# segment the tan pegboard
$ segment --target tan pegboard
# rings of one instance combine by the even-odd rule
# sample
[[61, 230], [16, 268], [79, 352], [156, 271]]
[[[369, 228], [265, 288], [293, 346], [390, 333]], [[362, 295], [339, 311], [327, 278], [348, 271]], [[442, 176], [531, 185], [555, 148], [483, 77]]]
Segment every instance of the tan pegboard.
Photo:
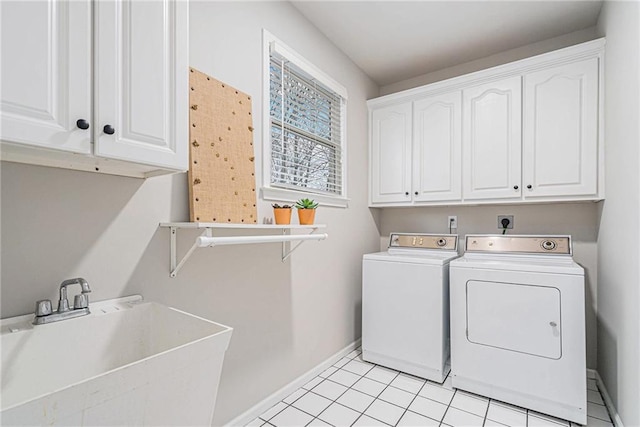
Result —
[[257, 223], [255, 176], [255, 159], [253, 147], [253, 132], [250, 96], [191, 67], [190, 72], [190, 166], [188, 176], [189, 180], [190, 216], [191, 221], [245, 224]]

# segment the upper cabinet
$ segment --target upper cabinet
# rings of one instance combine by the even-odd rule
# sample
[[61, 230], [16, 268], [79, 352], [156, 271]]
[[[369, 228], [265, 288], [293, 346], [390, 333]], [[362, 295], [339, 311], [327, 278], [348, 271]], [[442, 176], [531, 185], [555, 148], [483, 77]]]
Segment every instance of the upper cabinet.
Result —
[[463, 91], [464, 105], [463, 133], [464, 137], [463, 150], [464, 179], [463, 194], [465, 200], [494, 199], [520, 199], [521, 161], [521, 78], [516, 76], [468, 88]]
[[524, 85], [523, 180], [525, 197], [530, 198], [556, 196], [595, 196], [598, 192], [598, 76], [598, 58], [591, 58], [586, 60], [561, 65], [524, 75]]
[[[406, 206], [599, 200], [604, 199], [602, 121], [600, 112], [602, 100], [602, 57], [604, 50], [604, 38], [572, 47], [369, 101], [371, 131], [371, 206]], [[403, 123], [403, 144], [394, 143], [376, 129], [381, 112], [391, 105], [402, 105], [405, 110], [411, 109], [411, 124]], [[391, 182], [398, 197], [381, 198], [380, 189]], [[382, 146], [387, 147], [383, 156], [374, 154]], [[408, 143], [411, 148], [412, 160], [406, 159]], [[406, 136], [407, 125], [414, 131]]]
[[154, 1], [63, 1], [52, 0], [35, 2], [2, 2], [2, 155], [6, 160], [140, 177], [187, 170], [188, 164], [188, 3], [174, 0]]
[[87, 1], [15, 1], [0, 3], [1, 21], [1, 128], [1, 140], [34, 146], [85, 154], [91, 154], [91, 132], [80, 127], [90, 126], [92, 115], [92, 59], [91, 4]]
[[373, 111], [371, 118], [371, 154], [372, 180], [371, 203], [403, 202], [411, 201], [411, 149], [412, 145], [411, 112], [411, 102], [384, 107]]
[[[96, 155], [135, 162], [142, 160], [147, 164], [166, 168], [184, 170], [188, 168], [188, 71], [188, 3], [184, 1], [131, 1], [97, 1], [95, 5], [97, 18], [95, 29], [95, 89]], [[109, 133], [108, 126], [114, 131]]]
[[461, 137], [462, 104], [461, 91], [430, 96], [413, 103], [413, 133], [414, 137], [413, 158], [413, 201], [436, 201], [459, 200], [461, 196]]

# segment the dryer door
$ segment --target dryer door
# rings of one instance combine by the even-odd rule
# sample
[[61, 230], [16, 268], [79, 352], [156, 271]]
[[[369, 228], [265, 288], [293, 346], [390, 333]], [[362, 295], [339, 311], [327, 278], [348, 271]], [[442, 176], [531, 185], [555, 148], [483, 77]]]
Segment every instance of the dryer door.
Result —
[[562, 355], [562, 331], [560, 307], [560, 290], [554, 287], [486, 281], [469, 280], [466, 287], [467, 313], [467, 339], [473, 343], [558, 360]]

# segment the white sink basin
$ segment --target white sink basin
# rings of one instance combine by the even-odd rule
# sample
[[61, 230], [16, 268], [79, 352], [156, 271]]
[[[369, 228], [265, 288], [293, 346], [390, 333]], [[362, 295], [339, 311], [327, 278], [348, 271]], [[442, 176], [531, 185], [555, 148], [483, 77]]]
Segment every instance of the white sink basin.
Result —
[[91, 315], [33, 327], [31, 315], [0, 320], [2, 359], [1, 416], [3, 425], [211, 425], [223, 359], [232, 333], [232, 328], [156, 303], [143, 301], [140, 295], [90, 304]]

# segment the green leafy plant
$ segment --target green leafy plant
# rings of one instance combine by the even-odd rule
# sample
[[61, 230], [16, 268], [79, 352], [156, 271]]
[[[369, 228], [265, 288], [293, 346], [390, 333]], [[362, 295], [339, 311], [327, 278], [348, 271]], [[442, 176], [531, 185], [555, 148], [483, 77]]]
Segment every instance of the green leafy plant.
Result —
[[292, 207], [292, 205], [285, 204], [281, 205], [280, 205], [276, 203], [271, 206], [275, 209], [291, 209]]
[[315, 209], [318, 207], [318, 203], [316, 202], [312, 199], [304, 198], [305, 199], [301, 199], [296, 202], [295, 207], [298, 209]]

